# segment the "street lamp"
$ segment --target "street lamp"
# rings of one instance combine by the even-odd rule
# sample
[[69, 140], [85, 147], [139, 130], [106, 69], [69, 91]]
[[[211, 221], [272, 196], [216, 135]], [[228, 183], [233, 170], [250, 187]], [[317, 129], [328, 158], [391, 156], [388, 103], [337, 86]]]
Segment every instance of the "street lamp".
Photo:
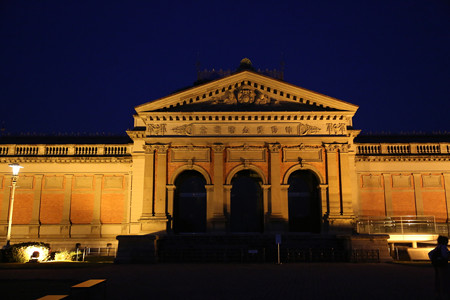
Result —
[[14, 199], [16, 184], [19, 176], [19, 172], [22, 167], [23, 169], [23, 167], [16, 163], [15, 164], [11, 164], [8, 166], [12, 168], [12, 187], [10, 201], [9, 206], [9, 210], [8, 227], [6, 241], [6, 247], [9, 247], [10, 245], [11, 232], [12, 222], [13, 211]]

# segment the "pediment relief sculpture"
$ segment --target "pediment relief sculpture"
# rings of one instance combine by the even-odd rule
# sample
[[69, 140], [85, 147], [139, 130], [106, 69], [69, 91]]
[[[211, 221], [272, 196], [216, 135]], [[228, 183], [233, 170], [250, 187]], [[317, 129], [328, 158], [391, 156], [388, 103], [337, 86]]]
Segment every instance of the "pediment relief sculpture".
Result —
[[212, 98], [212, 104], [226, 104], [230, 105], [237, 104], [251, 104], [262, 105], [270, 103], [270, 97], [258, 90], [253, 88], [249, 85], [243, 85], [233, 90], [229, 90], [225, 92], [223, 96], [215, 98]]

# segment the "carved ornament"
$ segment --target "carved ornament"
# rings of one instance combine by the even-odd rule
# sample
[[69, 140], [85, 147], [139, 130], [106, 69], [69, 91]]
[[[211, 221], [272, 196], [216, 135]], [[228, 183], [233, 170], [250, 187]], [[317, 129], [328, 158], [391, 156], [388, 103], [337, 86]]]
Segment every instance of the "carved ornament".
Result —
[[172, 129], [175, 133], [182, 135], [188, 135], [188, 136], [192, 135], [192, 124], [184, 124], [186, 125], [179, 126]]
[[253, 104], [262, 105], [266, 104], [270, 102], [270, 97], [258, 90], [253, 88], [249, 85], [243, 85], [241, 86], [231, 91], [231, 90], [226, 91], [222, 97], [218, 98], [212, 98], [212, 104], [227, 104], [231, 105], [236, 104]]
[[225, 148], [226, 147], [222, 144], [214, 144], [210, 147], [215, 151], [213, 152], [223, 152], [223, 151]]
[[147, 130], [148, 134], [151, 135], [164, 135], [167, 130], [166, 129], [166, 124], [149, 124]]
[[278, 143], [270, 143], [269, 142], [268, 147], [271, 153], [272, 152], [279, 152], [281, 148], [281, 145]]
[[300, 135], [314, 134], [320, 131], [320, 127], [314, 126], [313, 126], [306, 124], [300, 123], [299, 126], [299, 131]]

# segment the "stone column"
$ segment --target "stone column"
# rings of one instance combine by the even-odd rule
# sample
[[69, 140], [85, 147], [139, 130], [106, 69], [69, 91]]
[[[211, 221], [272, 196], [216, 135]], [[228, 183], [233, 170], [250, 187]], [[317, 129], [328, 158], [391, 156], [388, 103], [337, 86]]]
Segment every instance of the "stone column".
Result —
[[328, 192], [328, 200], [329, 216], [336, 216], [341, 214], [341, 206], [339, 174], [339, 169], [337, 151], [340, 145], [332, 144], [325, 144], [326, 154], [326, 166], [327, 170]]
[[328, 217], [329, 213], [329, 208], [328, 204], [327, 193], [328, 185], [326, 184], [319, 184], [318, 188], [320, 189], [321, 203], [321, 208], [322, 214], [323, 216], [327, 215]]
[[353, 196], [351, 175], [352, 173], [350, 169], [350, 163], [348, 150], [350, 145], [346, 144], [341, 146], [339, 152], [340, 178], [341, 202], [341, 209], [340, 211], [342, 215], [349, 216], [354, 216], [353, 205]]
[[[146, 150], [150, 149], [150, 157], [146, 157], [146, 164], [144, 190], [144, 196], [146, 200], [143, 204], [146, 210], [145, 218], [141, 218], [141, 233], [149, 233], [163, 231], [167, 230], [169, 224], [167, 223], [168, 219], [168, 215], [167, 206], [168, 204], [166, 196], [167, 192], [167, 153], [169, 146], [168, 144], [153, 144], [151, 145], [147, 145]], [[154, 155], [151, 149], [156, 149], [156, 159], [150, 158]], [[154, 191], [153, 204], [150, 200], [153, 194], [152, 189], [154, 183]], [[148, 209], [152, 208], [152, 212], [150, 216], [148, 216]]]
[[[328, 218], [329, 230], [332, 232], [351, 232], [352, 228], [352, 223], [354, 216], [353, 214], [352, 199], [351, 193], [348, 192], [348, 188], [351, 188], [351, 181], [349, 177], [349, 165], [348, 158], [343, 160], [347, 163], [340, 163], [340, 161], [337, 150], [346, 149], [347, 144], [325, 144], [326, 152], [326, 160], [328, 187], [328, 198], [329, 200], [328, 205], [329, 211]], [[342, 189], [341, 191], [342, 184], [346, 189], [345, 203], [343, 200], [343, 196], [341, 195]], [[345, 171], [348, 174], [344, 174]]]
[[154, 167], [154, 153], [155, 149], [153, 145], [144, 145], [145, 154], [144, 171], [144, 181], [143, 194], [142, 213], [140, 219], [142, 220], [146, 220], [150, 219], [153, 215], [154, 185], [154, 176], [155, 172]]
[[393, 216], [392, 196], [392, 181], [391, 174], [381, 174], [383, 175], [384, 185], [384, 194], [385, 202], [386, 216], [389, 217]]
[[40, 215], [41, 196], [42, 194], [42, 182], [43, 176], [42, 174], [34, 175], [35, 179], [35, 185], [33, 201], [32, 214], [31, 220], [29, 228], [29, 236], [32, 237], [39, 237]]
[[264, 209], [265, 225], [267, 225], [267, 224], [270, 219], [271, 213], [270, 196], [269, 192], [271, 187], [271, 185], [261, 185], [261, 186], [263, 190], [263, 201]]
[[212, 146], [213, 152], [213, 160], [214, 164], [213, 183], [214, 190], [213, 191], [212, 201], [208, 202], [208, 206], [211, 202], [211, 208], [207, 207], [209, 212], [210, 208], [212, 212], [212, 226], [214, 231], [225, 231], [226, 223], [226, 219], [224, 213], [224, 207], [226, 204], [224, 198], [224, 152], [223, 152], [225, 148], [223, 144], [215, 144]]
[[101, 174], [97, 174], [94, 176], [95, 180], [94, 205], [93, 210], [93, 218], [91, 224], [91, 234], [96, 236], [100, 236], [101, 234], [101, 209], [102, 189], [102, 185], [103, 175]]
[[423, 199], [422, 194], [422, 181], [421, 174], [414, 173], [413, 175], [414, 181], [414, 191], [415, 197], [416, 211], [416, 215], [424, 215]]
[[281, 145], [278, 143], [274, 143], [272, 144], [268, 144], [270, 156], [270, 180], [271, 188], [270, 192], [271, 216], [273, 218], [286, 218], [288, 217], [283, 215], [281, 200], [281, 185], [280, 162], [281, 164], [280, 153]]
[[213, 224], [214, 217], [213, 210], [211, 207], [213, 206], [214, 196], [214, 185], [205, 185], [206, 195], [206, 213], [207, 227], [207, 231], [213, 231], [214, 229], [214, 222]]
[[327, 193], [328, 185], [326, 184], [319, 184], [318, 188], [320, 189], [321, 204], [322, 222], [322, 232], [326, 234], [329, 230], [329, 210], [327, 197]]
[[224, 198], [225, 202], [224, 207], [224, 215], [226, 218], [226, 226], [228, 230], [230, 227], [230, 223], [231, 205], [231, 192], [232, 186], [231, 184], [229, 185], [224, 185]]
[[159, 144], [155, 145], [157, 153], [156, 162], [157, 160], [157, 165], [156, 170], [157, 170], [155, 186], [155, 192], [154, 209], [153, 213], [154, 217], [166, 218], [167, 214], [166, 209], [166, 195], [167, 173], [167, 153], [169, 146], [166, 144]]
[[286, 184], [287, 185], [280, 185], [280, 189], [281, 207], [282, 215], [285, 216], [289, 217], [289, 211], [288, 194], [288, 190], [290, 185]]
[[173, 218], [173, 212], [174, 198], [174, 194], [176, 187], [175, 185], [168, 185], [166, 186], [167, 192], [167, 214]]
[[173, 213], [174, 199], [174, 195], [176, 187], [175, 185], [168, 185], [166, 186], [167, 190], [167, 216], [169, 219], [170, 225], [167, 227], [170, 228], [172, 231], [173, 227], [173, 220], [174, 216]]

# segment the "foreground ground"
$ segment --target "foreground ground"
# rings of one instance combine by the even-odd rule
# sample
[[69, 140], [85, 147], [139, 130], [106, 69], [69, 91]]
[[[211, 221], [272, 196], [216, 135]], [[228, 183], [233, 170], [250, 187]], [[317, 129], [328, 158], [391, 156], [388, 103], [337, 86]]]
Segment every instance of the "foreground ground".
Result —
[[107, 299], [280, 299], [434, 299], [433, 289], [434, 275], [432, 267], [427, 264], [404, 265], [396, 264], [311, 263], [278, 265], [270, 264], [168, 264], [146, 265], [84, 264], [73, 263], [56, 265], [42, 264], [38, 266], [22, 265], [0, 265], [0, 281], [1, 299], [35, 299], [50, 293], [57, 294], [68, 293], [71, 285], [90, 279], [107, 279]]

